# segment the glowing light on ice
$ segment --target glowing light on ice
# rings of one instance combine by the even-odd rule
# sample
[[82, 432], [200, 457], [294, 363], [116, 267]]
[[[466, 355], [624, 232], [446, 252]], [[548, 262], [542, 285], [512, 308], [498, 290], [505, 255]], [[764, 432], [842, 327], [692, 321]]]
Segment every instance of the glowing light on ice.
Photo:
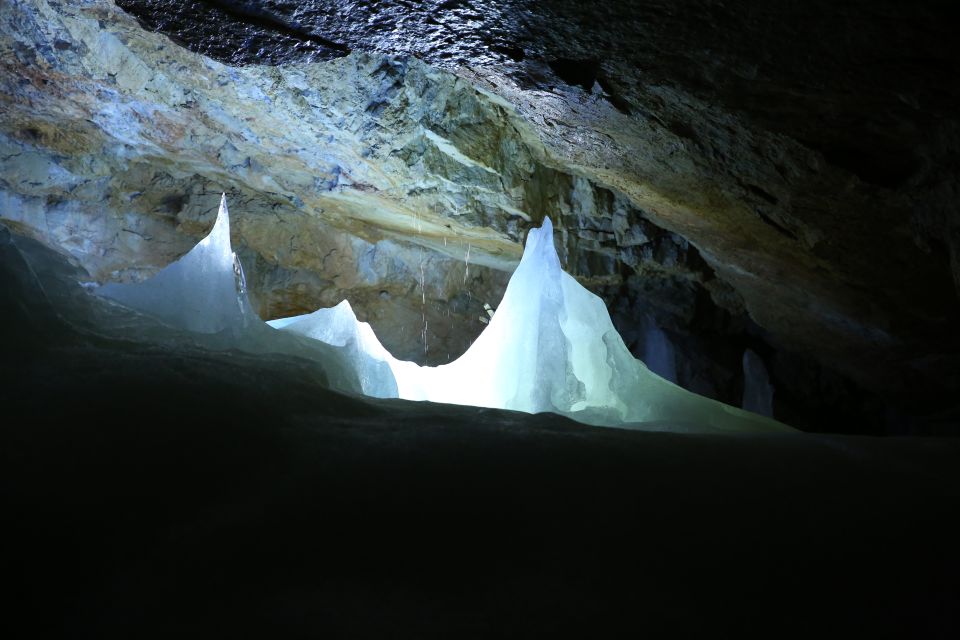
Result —
[[604, 303], [562, 270], [554, 245], [552, 224], [547, 218], [541, 228], [530, 230], [521, 262], [509, 282], [503, 298], [482, 334], [460, 358], [446, 365], [428, 368], [396, 359], [383, 347], [368, 324], [358, 321], [348, 302], [300, 316], [262, 323], [249, 306], [239, 261], [231, 249], [229, 215], [224, 197], [213, 230], [186, 255], [141, 284], [105, 284], [98, 293], [156, 318], [173, 327], [218, 336], [228, 347], [308, 357], [318, 362], [330, 387], [370, 395], [536, 412], [551, 411], [591, 424], [685, 430], [770, 431], [790, 429], [778, 422], [690, 393], [651, 372], [641, 361], [633, 358], [612, 324]]
[[[323, 309], [307, 316], [325, 327], [324, 331], [316, 330], [309, 340], [295, 335], [303, 332], [295, 325], [300, 318], [287, 319], [290, 330], [282, 334], [266, 326], [249, 305], [241, 265], [231, 248], [229, 213], [224, 195], [221, 201], [216, 221], [210, 233], [185, 255], [150, 278], [140, 283], [102, 285], [96, 293], [159, 320], [170, 327], [207, 335], [196, 344], [209, 348], [237, 348], [253, 352], [278, 354], [311, 359], [320, 371], [327, 386], [337, 390], [381, 397], [397, 397], [396, 383], [390, 367], [366, 353], [369, 343], [353, 341], [349, 334], [358, 332], [356, 319], [346, 302], [334, 309]], [[348, 311], [348, 317], [338, 314], [342, 306]]]
[[202, 333], [215, 333], [226, 330], [239, 330], [250, 317], [239, 262], [231, 249], [229, 216], [225, 196], [222, 196], [216, 221], [210, 233], [185, 255], [142, 283], [108, 283], [99, 288], [99, 294], [158, 318], [168, 324]]
[[364, 393], [376, 397], [397, 397], [398, 390], [393, 381], [395, 374], [390, 363], [393, 358], [381, 344], [368, 323], [358, 321], [348, 301], [344, 301], [332, 308], [323, 308], [309, 314], [271, 321], [266, 324], [275, 328], [305, 336], [342, 349], [358, 375]]
[[325, 315], [314, 314], [270, 322], [271, 326], [337, 344], [349, 340], [373, 359], [387, 364], [395, 377], [399, 398], [536, 412], [549, 411], [566, 415], [585, 423], [615, 426], [656, 422], [663, 428], [698, 430], [790, 430], [786, 426], [769, 419], [693, 394], [652, 373], [640, 360], [634, 359], [611, 323], [604, 302], [562, 271], [553, 241], [552, 224], [548, 218], [540, 229], [530, 229], [522, 260], [509, 281], [504, 297], [484, 331], [462, 356], [448, 365], [425, 367], [396, 359], [380, 344], [369, 325], [357, 321], [346, 301]]

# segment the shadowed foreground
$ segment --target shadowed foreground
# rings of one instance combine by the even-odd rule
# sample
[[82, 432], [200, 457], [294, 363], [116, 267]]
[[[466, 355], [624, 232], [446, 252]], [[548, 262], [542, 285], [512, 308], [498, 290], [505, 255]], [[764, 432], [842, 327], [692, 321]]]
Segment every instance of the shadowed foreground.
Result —
[[810, 435], [698, 436], [585, 427], [558, 417], [393, 401], [374, 402], [324, 391], [298, 361], [111, 339], [78, 331], [44, 310], [30, 279], [6, 260], [0, 297], [6, 346], [0, 369], [3, 409], [0, 448], [6, 539], [2, 571], [16, 592], [4, 623], [72, 637], [139, 637], [143, 635], [421, 637], [426, 634], [530, 637], [558, 631], [590, 633], [626, 625], [635, 633], [726, 635], [760, 629], [778, 637], [828, 630], [875, 636], [952, 637], [957, 631], [957, 499], [960, 492], [960, 442], [941, 439], [869, 439]]

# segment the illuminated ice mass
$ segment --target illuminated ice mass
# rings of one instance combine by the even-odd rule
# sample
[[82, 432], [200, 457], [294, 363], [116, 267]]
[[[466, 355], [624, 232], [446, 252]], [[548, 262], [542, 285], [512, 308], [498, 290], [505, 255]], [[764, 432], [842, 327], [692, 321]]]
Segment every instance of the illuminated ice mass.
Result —
[[208, 236], [182, 258], [140, 284], [105, 284], [98, 293], [176, 327], [202, 333], [232, 335], [243, 349], [282, 352], [294, 351], [288, 340], [295, 337], [315, 344], [314, 357], [324, 359], [331, 387], [383, 398], [398, 398], [533, 412], [554, 412], [591, 425], [685, 431], [793, 431], [790, 427], [768, 418], [691, 393], [651, 372], [643, 362], [633, 357], [612, 324], [604, 303], [562, 270], [553, 242], [552, 224], [548, 217], [539, 229], [530, 229], [523, 256], [492, 319], [470, 348], [454, 362], [433, 368], [395, 359], [380, 343], [369, 324], [358, 321], [348, 302], [300, 316], [262, 323], [247, 301], [242, 270], [230, 244], [229, 216], [224, 196], [215, 225]]

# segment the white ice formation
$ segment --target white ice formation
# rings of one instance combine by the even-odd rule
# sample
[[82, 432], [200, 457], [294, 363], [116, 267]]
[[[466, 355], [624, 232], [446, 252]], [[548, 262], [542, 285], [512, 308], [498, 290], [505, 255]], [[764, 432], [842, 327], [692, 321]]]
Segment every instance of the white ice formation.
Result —
[[364, 394], [377, 397], [398, 397], [398, 390], [393, 371], [392, 361], [397, 362], [381, 344], [368, 323], [358, 321], [348, 301], [344, 300], [334, 308], [322, 308], [310, 314], [272, 321], [266, 324], [283, 331], [302, 335], [341, 349], [353, 366], [358, 375]]
[[[326, 385], [336, 390], [381, 397], [397, 397], [396, 384], [390, 368], [350, 342], [341, 340], [331, 330], [335, 324], [327, 321], [328, 330], [306, 339], [293, 332], [277, 332], [262, 321], [249, 304], [241, 264], [231, 248], [229, 213], [224, 195], [221, 200], [217, 218], [211, 232], [185, 255], [144, 282], [126, 284], [112, 283], [101, 286], [97, 293], [162, 322], [166, 326], [196, 333], [198, 345], [210, 348], [238, 348], [249, 352], [282, 354], [313, 360]], [[307, 317], [332, 318], [331, 310], [321, 310]]]
[[248, 305], [239, 262], [230, 248], [228, 214], [224, 198], [214, 229], [192, 251], [147, 281], [132, 285], [105, 285], [100, 293], [180, 328], [209, 333], [226, 332], [240, 336], [241, 347], [292, 353], [307, 343], [323, 348], [312, 352], [325, 363], [333, 387], [379, 397], [392, 397], [523, 411], [559, 413], [588, 424], [690, 431], [782, 431], [791, 429], [775, 421], [690, 393], [651, 372], [643, 363], [633, 357], [614, 328], [603, 302], [562, 270], [553, 242], [552, 224], [547, 218], [540, 229], [531, 229], [522, 258], [492, 319], [471, 347], [455, 362], [437, 367], [424, 367], [394, 358], [380, 343], [369, 325], [358, 321], [348, 302], [300, 316], [260, 323]]
[[239, 331], [251, 316], [240, 264], [231, 248], [229, 215], [224, 194], [221, 199], [217, 219], [209, 234], [180, 259], [164, 268], [150, 279], [140, 283], [108, 283], [99, 288], [99, 294], [155, 317], [171, 325], [202, 333], [216, 333], [226, 330]]

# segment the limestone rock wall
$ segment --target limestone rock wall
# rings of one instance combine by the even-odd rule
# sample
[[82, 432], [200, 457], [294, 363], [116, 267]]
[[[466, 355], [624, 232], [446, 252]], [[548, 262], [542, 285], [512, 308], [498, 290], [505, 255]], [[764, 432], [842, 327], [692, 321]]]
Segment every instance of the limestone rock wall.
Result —
[[[784, 413], [814, 428], [820, 412], [886, 416], [889, 402], [907, 417], [948, 406], [958, 377], [957, 297], [950, 271], [956, 268], [955, 174], [937, 159], [956, 148], [956, 128], [948, 118], [935, 127], [921, 117], [903, 120], [906, 132], [883, 132], [884, 118], [860, 127], [877, 156], [869, 161], [835, 126], [851, 104], [885, 104], [879, 91], [855, 100], [812, 86], [791, 103], [784, 98], [804, 79], [770, 40], [762, 51], [785, 67], [781, 78], [739, 44], [712, 40], [710, 24], [724, 24], [723, 8], [690, 6], [717, 15], [704, 25], [658, 3], [534, 6], [493, 2], [484, 12], [468, 3], [426, 3], [413, 10], [389, 2], [330, 8], [325, 3], [120, 1], [146, 25], [222, 62], [174, 45], [108, 1], [8, 0], [0, 15], [0, 216], [72, 253], [97, 280], [143, 278], [181, 254], [211, 225], [220, 191], [231, 197], [235, 236], [257, 306], [265, 318], [298, 313], [347, 298], [398, 356], [440, 363], [462, 351], [481, 328], [482, 303], [496, 303], [529, 226], [551, 215], [565, 268], [606, 298], [620, 330], [639, 351], [643, 322], [659, 324], [677, 345], [680, 383], [730, 402], [738, 399], [742, 350], [751, 348], [768, 362]], [[747, 30], [774, 26], [760, 8], [745, 23]], [[825, 110], [821, 129], [808, 115], [816, 98]], [[898, 154], [905, 136], [927, 155]], [[924, 93], [922, 83], [902, 97], [908, 108]], [[708, 39], [708, 49], [693, 47], [698, 36]]]
[[7, 67], [3, 76], [7, 104], [2, 135], [3, 218], [20, 223], [72, 253], [99, 280], [144, 278], [181, 254], [212, 224], [219, 191], [228, 191], [236, 218], [235, 233], [257, 303], [265, 318], [302, 312], [348, 297], [399, 355], [439, 363], [460, 353], [481, 328], [482, 303], [496, 304], [509, 272], [520, 255], [524, 230], [548, 214], [559, 220], [567, 268], [603, 282], [619, 279], [621, 264], [672, 269], [690, 248], [686, 242], [649, 224], [637, 206], [582, 177], [549, 167], [537, 137], [509, 105], [454, 75], [435, 70], [418, 61], [357, 53], [328, 63], [279, 67], [230, 67], [170, 45], [165, 37], [144, 32], [133, 19], [105, 2], [17, 4], [4, 27]]

